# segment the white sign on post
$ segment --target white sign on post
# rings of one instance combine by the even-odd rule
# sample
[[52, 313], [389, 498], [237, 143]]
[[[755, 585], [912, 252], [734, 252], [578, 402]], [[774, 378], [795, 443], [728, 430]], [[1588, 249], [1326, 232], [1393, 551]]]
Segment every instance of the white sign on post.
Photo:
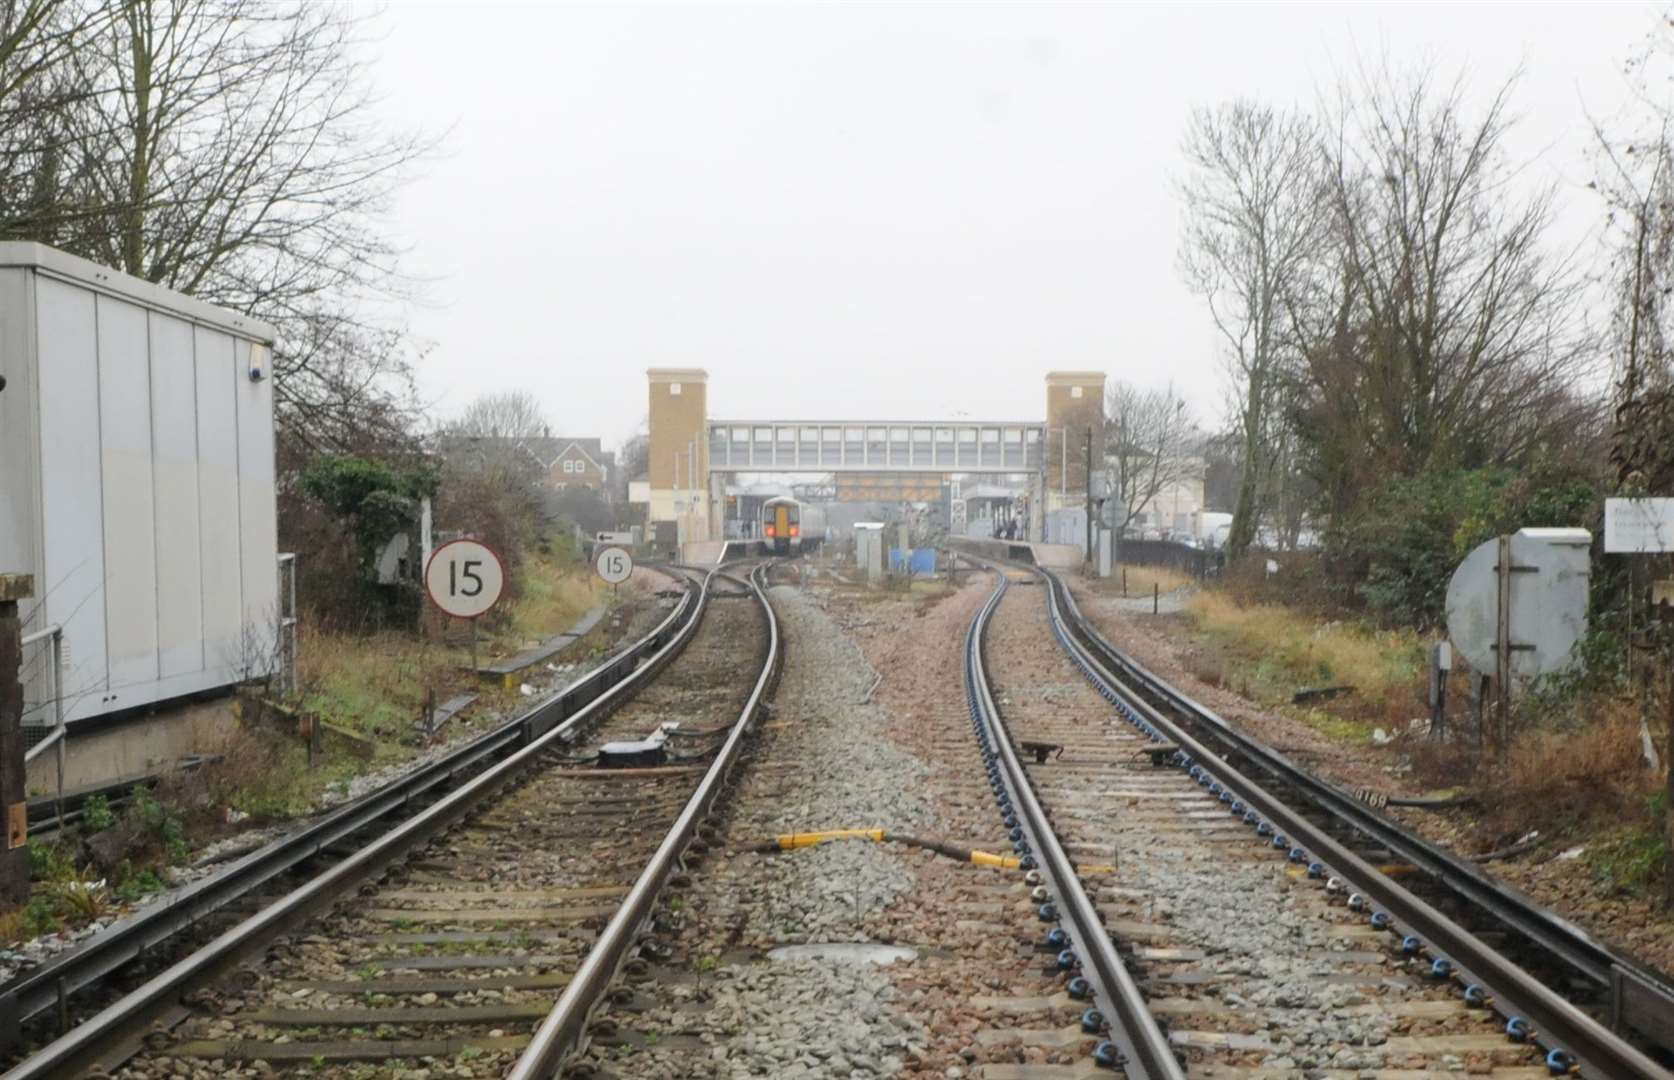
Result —
[[1640, 554], [1674, 552], [1674, 498], [1607, 498], [1605, 502], [1605, 553]]
[[627, 551], [614, 547], [601, 549], [596, 557], [595, 568], [600, 578], [614, 586], [629, 578], [633, 570], [632, 557]]
[[502, 594], [504, 583], [503, 563], [492, 549], [475, 540], [461, 539], [448, 542], [435, 549], [426, 567], [425, 582], [428, 594], [437, 607], [450, 616], [474, 620], [492, 609]]

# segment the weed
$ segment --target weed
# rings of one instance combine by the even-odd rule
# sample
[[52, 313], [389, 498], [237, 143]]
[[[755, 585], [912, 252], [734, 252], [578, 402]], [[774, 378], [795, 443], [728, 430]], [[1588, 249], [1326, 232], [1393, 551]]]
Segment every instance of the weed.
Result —
[[1592, 865], [1601, 877], [1619, 889], [1642, 894], [1658, 886], [1664, 873], [1667, 851], [1662, 826], [1666, 792], [1658, 792], [1647, 800], [1647, 821], [1626, 831], [1615, 839], [1600, 846], [1591, 859]]
[[88, 797], [83, 804], [83, 827], [86, 832], [97, 833], [109, 828], [116, 823], [116, 817], [109, 805], [108, 797], [100, 794], [95, 794]]
[[150, 894], [161, 891], [166, 885], [151, 868], [141, 868], [136, 870], [130, 860], [123, 860], [112, 875], [114, 896], [126, 902], [135, 902]]
[[55, 933], [63, 927], [56, 905], [50, 897], [36, 895], [22, 906], [0, 916], [0, 939], [9, 943], [16, 943], [48, 933]]
[[155, 837], [161, 845], [164, 856], [171, 864], [181, 864], [191, 856], [191, 846], [186, 836], [185, 823], [178, 808], [162, 801], [148, 789], [141, 787], [136, 789], [128, 812], [140, 827], [143, 835]]
[[109, 911], [103, 886], [95, 887], [91, 881], [70, 881], [52, 885], [48, 894], [66, 918], [83, 923], [100, 918]]
[[79, 875], [70, 850], [57, 842], [29, 841], [27, 845], [29, 856], [31, 880], [37, 882], [75, 880]]

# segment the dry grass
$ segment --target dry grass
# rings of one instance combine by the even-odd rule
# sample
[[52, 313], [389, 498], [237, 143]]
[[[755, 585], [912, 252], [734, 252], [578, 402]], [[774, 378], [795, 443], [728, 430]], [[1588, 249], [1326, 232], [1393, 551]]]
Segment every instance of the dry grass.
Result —
[[472, 683], [466, 667], [470, 652], [399, 632], [385, 631], [367, 635], [337, 633], [305, 625], [299, 637], [298, 672], [302, 708], [324, 720], [382, 742], [398, 742], [410, 733], [430, 688], [441, 698]]
[[563, 632], [587, 611], [609, 597], [590, 568], [584, 565], [562, 565], [551, 557], [535, 552], [524, 563], [520, 596], [505, 606], [502, 628], [491, 636], [497, 645], [509, 646], [514, 652], [535, 641]]
[[1600, 710], [1591, 721], [1574, 730], [1524, 732], [1509, 749], [1503, 764], [1488, 760], [1483, 767], [1484, 804], [1490, 809], [1484, 821], [1505, 835], [1536, 829], [1555, 834], [1589, 822], [1629, 825], [1644, 819], [1649, 801], [1661, 782], [1643, 763], [1637, 714], [1629, 702], [1600, 703]]
[[1343, 622], [1322, 623], [1274, 604], [1241, 604], [1222, 592], [1205, 589], [1188, 598], [1187, 608], [1203, 630], [1232, 639], [1236, 644], [1259, 651], [1275, 675], [1299, 687], [1344, 684], [1353, 685], [1363, 695], [1382, 695], [1392, 691], [1406, 692], [1424, 672], [1423, 640], [1410, 631], [1381, 631]]
[[1092, 587], [1094, 592], [1100, 595], [1148, 596], [1157, 591], [1168, 593], [1197, 584], [1195, 580], [1189, 575], [1168, 567], [1128, 565], [1112, 567], [1112, 576], [1108, 579], [1094, 579]]

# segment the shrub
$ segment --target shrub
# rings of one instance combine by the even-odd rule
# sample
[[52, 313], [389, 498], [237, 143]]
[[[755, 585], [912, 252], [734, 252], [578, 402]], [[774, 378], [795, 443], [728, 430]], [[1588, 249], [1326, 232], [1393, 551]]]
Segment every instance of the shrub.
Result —
[[1340, 524], [1330, 535], [1330, 558], [1338, 573], [1355, 582], [1358, 598], [1385, 622], [1424, 629], [1442, 622], [1447, 585], [1456, 566], [1475, 546], [1492, 537], [1526, 527], [1574, 526], [1595, 527], [1602, 511], [1601, 489], [1594, 479], [1564, 473], [1516, 472], [1501, 467], [1433, 472], [1389, 479], [1370, 495], [1354, 519]]

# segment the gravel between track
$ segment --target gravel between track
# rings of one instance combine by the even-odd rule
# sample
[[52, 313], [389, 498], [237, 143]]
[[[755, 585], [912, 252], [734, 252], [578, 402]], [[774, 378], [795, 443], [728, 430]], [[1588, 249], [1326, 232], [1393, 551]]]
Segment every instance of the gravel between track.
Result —
[[839, 828], [920, 831], [932, 818], [920, 793], [927, 769], [882, 737], [889, 718], [878, 705], [863, 703], [876, 674], [838, 626], [796, 588], [776, 587], [771, 592], [784, 635], [786, 662], [772, 720], [730, 799], [721, 842], [694, 871], [692, 885], [665, 903], [660, 921], [673, 957], [656, 985], [642, 991], [655, 1005], [618, 1020], [646, 1039], [640, 1047], [594, 1045], [588, 1057], [619, 1078], [896, 1076], [925, 1046], [924, 1028], [898, 1008], [898, 993], [883, 968], [824, 960], [766, 961], [765, 952], [779, 945], [871, 941], [870, 917], [897, 902], [914, 884], [910, 855], [872, 842], [846, 841], [784, 854], [760, 854], [747, 850], [781, 833]]

